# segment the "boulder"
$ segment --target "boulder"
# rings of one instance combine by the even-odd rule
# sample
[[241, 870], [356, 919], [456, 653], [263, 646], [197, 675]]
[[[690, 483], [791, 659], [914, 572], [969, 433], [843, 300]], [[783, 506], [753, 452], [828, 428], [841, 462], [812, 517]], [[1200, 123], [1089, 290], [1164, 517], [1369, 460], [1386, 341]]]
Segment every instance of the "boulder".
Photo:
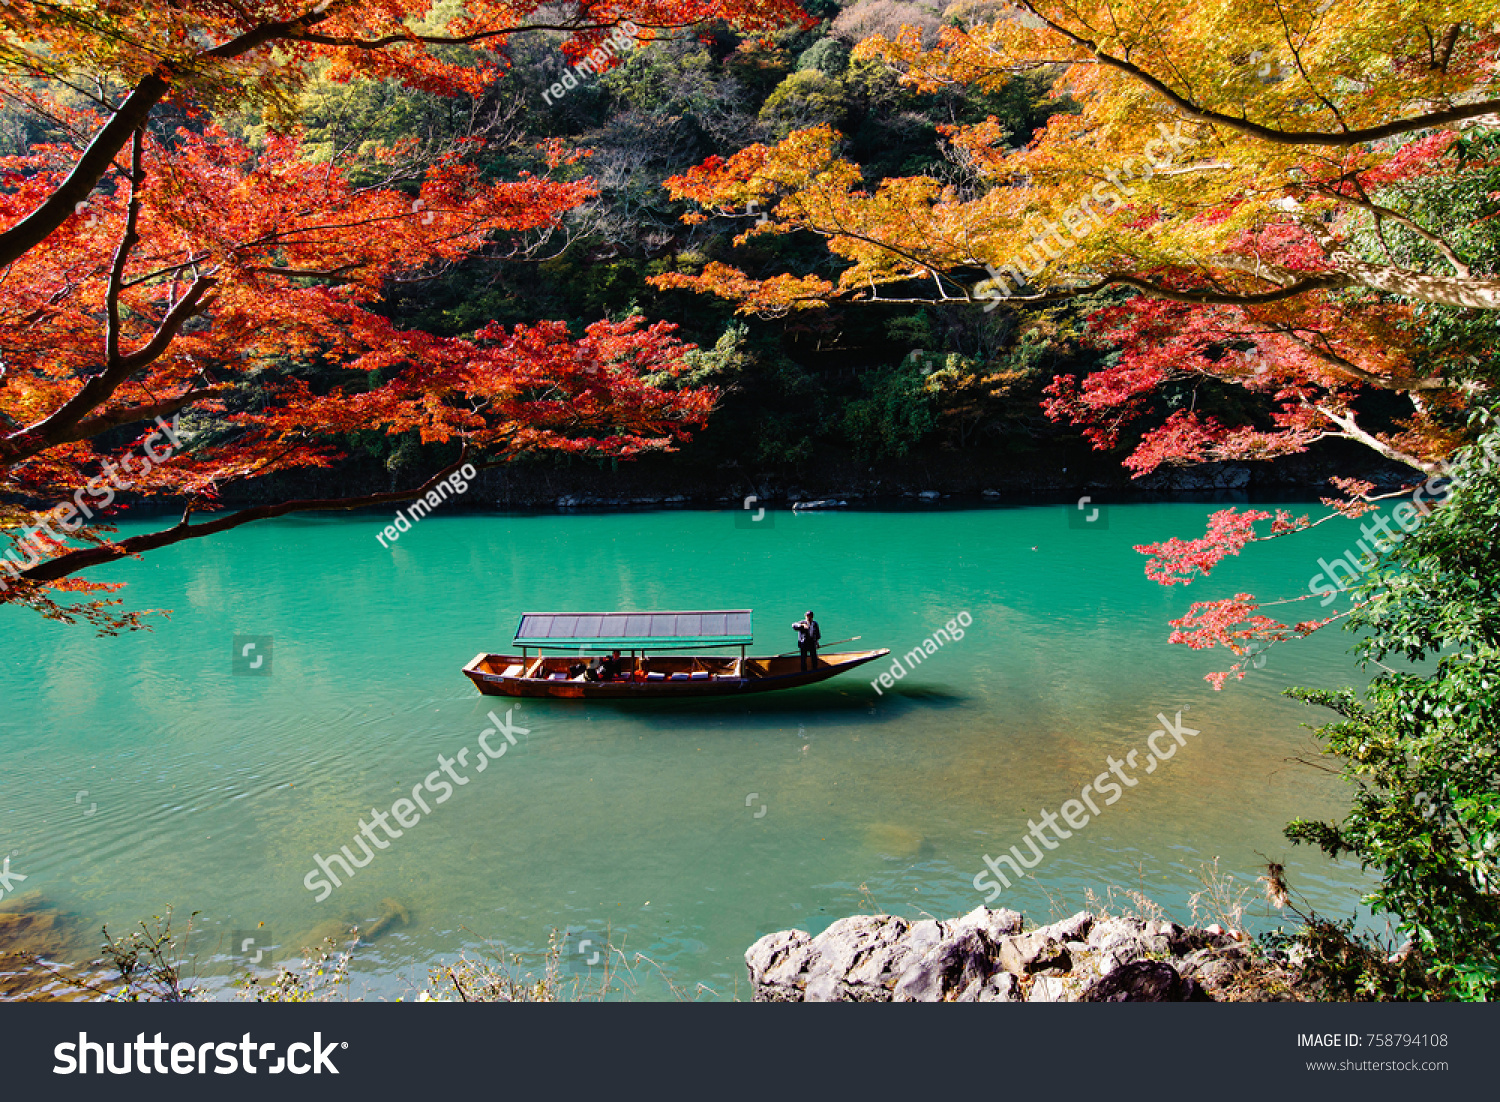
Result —
[[1059, 922], [1038, 928], [1032, 933], [1056, 939], [1061, 942], [1078, 941], [1086, 937], [1094, 926], [1094, 916], [1085, 910]]
[[1183, 977], [1200, 985], [1210, 997], [1216, 997], [1227, 992], [1235, 986], [1250, 966], [1249, 954], [1237, 945], [1223, 948], [1210, 947], [1196, 950], [1180, 960], [1178, 964], [1179, 972]]
[[884, 999], [889, 997], [882, 982], [880, 991], [857, 989], [872, 986], [865, 984], [850, 985], [847, 978], [858, 966], [865, 965], [864, 973], [884, 976], [893, 972], [899, 975], [911, 954], [911, 947], [902, 941], [912, 926], [906, 920], [895, 916], [855, 916], [837, 921], [811, 942], [814, 952], [807, 969], [804, 991], [805, 1001], [866, 1001], [870, 998]]
[[943, 937], [942, 925], [933, 919], [909, 924], [903, 936], [875, 940], [859, 953], [845, 973], [844, 984], [857, 994], [866, 994], [873, 998], [885, 998], [900, 976], [904, 974], [912, 963], [939, 945]]
[[1074, 990], [1067, 980], [1059, 976], [1040, 976], [1033, 983], [1026, 1002], [1073, 1002], [1078, 1001]]
[[951, 1001], [974, 984], [982, 984], [994, 971], [991, 955], [991, 944], [980, 930], [971, 929], [954, 938], [941, 941], [900, 976], [892, 991], [892, 1000], [898, 1002], [928, 1002]]
[[952, 937], [972, 929], [978, 929], [984, 932], [992, 942], [997, 942], [1002, 938], [1020, 933], [1024, 925], [1023, 915], [1009, 909], [993, 910], [981, 905], [959, 918], [944, 924]]
[[997, 944], [996, 960], [1000, 968], [1018, 975], [1022, 975], [1054, 968], [1065, 971], [1070, 969], [1072, 964], [1071, 958], [1065, 946], [1055, 938], [1037, 932], [1003, 938]]
[[1170, 938], [1161, 933], [1152, 933], [1148, 923], [1138, 920], [1118, 918], [1105, 918], [1095, 924], [1088, 934], [1088, 944], [1097, 954], [1095, 969], [1102, 978], [1121, 966], [1152, 955], [1160, 956], [1169, 954], [1171, 950]]
[[991, 974], [987, 979], [982, 980], [975, 978], [954, 1001], [959, 1002], [1025, 1002], [1018, 979], [1009, 972], [1000, 971]]
[[1091, 984], [1083, 993], [1083, 1002], [1124, 1002], [1131, 1001], [1154, 1002], [1213, 1001], [1193, 979], [1184, 979], [1172, 965], [1159, 961], [1139, 960], [1122, 965]]
[[788, 930], [766, 935], [753, 944], [746, 954], [746, 961], [754, 994], [754, 1002], [802, 1001], [802, 988], [807, 967], [814, 955], [809, 934], [799, 930]]
[[1244, 973], [1255, 963], [1233, 932], [1188, 928], [1169, 922], [1095, 916], [1085, 911], [1026, 933], [1020, 913], [981, 906], [954, 920], [912, 920], [890, 915], [858, 915], [837, 920], [815, 938], [800, 930], [779, 931], [759, 939], [745, 954], [755, 1002], [889, 1001], [918, 1002], [1208, 1001], [1246, 998]]
[[[802, 931], [783, 931], [760, 938], [746, 954], [755, 1001], [949, 1001], [972, 987], [971, 1001], [1006, 1001], [1012, 989], [1006, 984], [982, 986], [996, 970], [996, 942], [1020, 932], [1024, 920], [1017, 912], [981, 907], [949, 923], [929, 919], [915, 922], [893, 916], [854, 916], [836, 921], [814, 939]], [[1042, 954], [1049, 961], [1057, 954]]]

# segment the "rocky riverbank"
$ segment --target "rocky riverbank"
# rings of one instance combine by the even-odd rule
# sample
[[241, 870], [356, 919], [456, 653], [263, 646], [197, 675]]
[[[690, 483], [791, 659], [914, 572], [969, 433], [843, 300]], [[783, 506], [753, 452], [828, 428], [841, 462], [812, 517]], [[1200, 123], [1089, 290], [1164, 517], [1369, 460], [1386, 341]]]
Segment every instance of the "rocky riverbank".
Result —
[[[690, 453], [645, 456], [627, 463], [592, 462], [578, 457], [531, 457], [480, 472], [468, 491], [449, 508], [551, 509], [708, 508], [739, 507], [752, 496], [756, 505], [786, 508], [799, 501], [844, 500], [857, 507], [967, 505], [985, 502], [1071, 502], [1086, 494], [1101, 503], [1171, 499], [1184, 495], [1205, 495], [1229, 502], [1278, 497], [1307, 498], [1328, 492], [1330, 474], [1365, 478], [1385, 490], [1411, 481], [1411, 472], [1337, 440], [1307, 453], [1270, 462], [1206, 464], [1183, 468], [1165, 466], [1137, 480], [1112, 456], [1078, 447], [1020, 457], [991, 450], [922, 454], [870, 465], [834, 458], [777, 471], [691, 460]], [[221, 504], [231, 508], [296, 498], [339, 498], [394, 491], [420, 484], [450, 456], [396, 469], [352, 458], [331, 468], [292, 471], [226, 487]]]
[[958, 919], [911, 921], [891, 915], [860, 915], [838, 920], [815, 938], [800, 930], [781, 931], [761, 938], [745, 954], [755, 1002], [851, 1001], [870, 1002], [1276, 1001], [1305, 999], [1294, 990], [1296, 978], [1282, 962], [1255, 952], [1245, 934], [1216, 927], [1186, 927], [1167, 921], [1096, 915], [1086, 912], [1028, 931], [1020, 913], [981, 906]]

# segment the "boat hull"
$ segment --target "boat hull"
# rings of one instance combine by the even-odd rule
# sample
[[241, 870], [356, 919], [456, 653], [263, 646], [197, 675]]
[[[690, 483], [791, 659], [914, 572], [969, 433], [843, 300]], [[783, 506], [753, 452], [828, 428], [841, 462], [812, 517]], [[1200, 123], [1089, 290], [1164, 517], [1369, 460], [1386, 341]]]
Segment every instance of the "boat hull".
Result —
[[[816, 669], [801, 671], [798, 657], [746, 658], [741, 662], [729, 659], [673, 658], [652, 658], [653, 663], [670, 667], [683, 664], [716, 664], [731, 671], [697, 679], [687, 679], [590, 681], [577, 678], [558, 680], [504, 672], [522, 665], [528, 673], [536, 658], [524, 660], [518, 656], [479, 654], [463, 670], [483, 695], [564, 699], [687, 699], [778, 691], [821, 682], [889, 654], [889, 649], [820, 655]], [[565, 664], [570, 660], [553, 658], [546, 662]]]

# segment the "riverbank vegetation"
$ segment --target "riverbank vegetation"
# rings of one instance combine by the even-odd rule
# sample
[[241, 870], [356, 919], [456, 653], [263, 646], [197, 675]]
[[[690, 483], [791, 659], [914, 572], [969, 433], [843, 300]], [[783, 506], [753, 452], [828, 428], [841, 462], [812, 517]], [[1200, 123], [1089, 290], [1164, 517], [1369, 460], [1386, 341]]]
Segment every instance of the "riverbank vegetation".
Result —
[[[1174, 623], [1173, 642], [1231, 653], [1219, 688], [1258, 650], [1343, 624], [1359, 632], [1360, 658], [1380, 670], [1367, 692], [1306, 688], [1299, 697], [1339, 714], [1319, 735], [1355, 793], [1344, 820], [1293, 823], [1289, 836], [1377, 871], [1372, 906], [1397, 916], [1412, 945], [1395, 977], [1337, 923], [1308, 917], [1307, 936], [1354, 993], [1484, 999], [1500, 993], [1494, 597], [1497, 475], [1479, 459], [1500, 374], [1499, 2], [1241, 1], [1213, 6], [968, 0], [940, 7], [902, 0], [589, 0], [558, 10], [531, 0], [363, 4], [354, 0], [60, 4], [13, 0], [0, 14], [0, 602], [112, 632], [142, 626], [97, 567], [290, 512], [395, 504], [421, 497], [463, 465], [538, 471], [666, 456], [658, 477], [713, 470], [725, 483], [930, 459], [1058, 470], [1091, 449], [1140, 478], [1201, 463], [1272, 464], [1316, 453], [1336, 476], [1327, 517], [1224, 509], [1203, 535], [1142, 547], [1163, 584], [1201, 583], [1226, 556], [1376, 506], [1375, 481], [1399, 471], [1429, 488], [1420, 525], [1378, 545], [1345, 610], [1282, 620], [1250, 593], [1199, 601]], [[177, 523], [117, 541], [107, 523], [122, 505], [155, 499], [182, 509]]]

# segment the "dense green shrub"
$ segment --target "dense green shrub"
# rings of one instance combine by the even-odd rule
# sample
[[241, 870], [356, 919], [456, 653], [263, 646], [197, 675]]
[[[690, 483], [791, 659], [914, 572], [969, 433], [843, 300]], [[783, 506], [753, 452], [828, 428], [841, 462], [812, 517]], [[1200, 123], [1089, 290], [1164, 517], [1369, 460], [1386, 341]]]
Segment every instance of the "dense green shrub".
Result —
[[[1286, 832], [1293, 841], [1314, 843], [1333, 856], [1351, 855], [1382, 877], [1368, 904], [1394, 914], [1435, 980], [1457, 999], [1492, 999], [1500, 994], [1500, 689], [1500, 468], [1477, 447], [1461, 453], [1446, 501], [1392, 549], [1351, 593], [1356, 603], [1347, 626], [1361, 634], [1357, 649], [1361, 662], [1381, 667], [1362, 699], [1351, 691], [1288, 690], [1296, 698], [1331, 709], [1342, 718], [1316, 732], [1355, 788], [1351, 810], [1340, 822], [1295, 821]], [[1491, 426], [1481, 440], [1483, 447], [1500, 458], [1500, 431]]]

